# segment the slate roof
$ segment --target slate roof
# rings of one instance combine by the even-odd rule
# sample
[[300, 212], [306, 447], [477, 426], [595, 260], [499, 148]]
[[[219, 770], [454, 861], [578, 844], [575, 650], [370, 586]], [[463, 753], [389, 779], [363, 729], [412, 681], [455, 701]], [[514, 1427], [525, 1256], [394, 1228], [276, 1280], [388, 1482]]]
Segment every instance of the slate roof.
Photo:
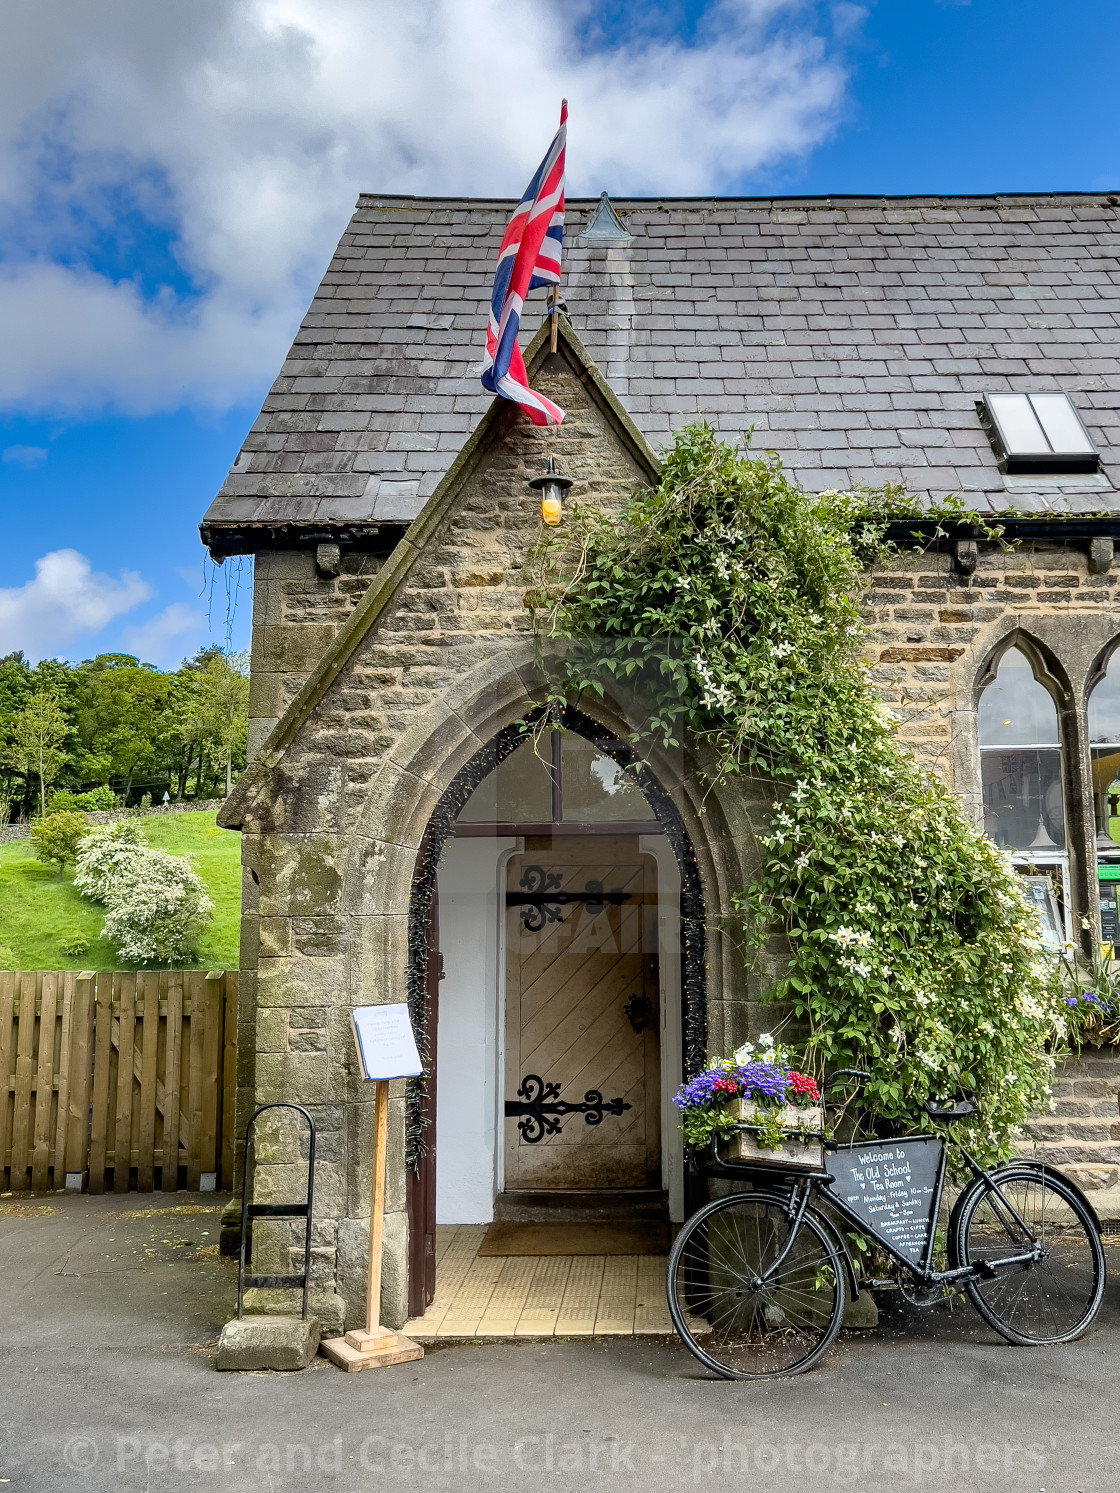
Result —
[[[573, 326], [626, 410], [655, 448], [699, 411], [730, 436], [755, 428], [754, 449], [776, 449], [799, 480], [812, 490], [901, 480], [920, 494], [964, 493], [975, 508], [1086, 513], [1120, 508], [1120, 196], [1098, 193], [985, 197], [614, 200], [631, 242], [580, 243], [597, 203], [570, 202], [563, 288]], [[202, 527], [302, 524], [409, 523], [433, 490], [488, 405], [477, 374], [493, 260], [511, 202], [362, 196], [263, 408]], [[983, 392], [1053, 390], [1070, 393], [1103, 457], [1104, 475], [1054, 486], [1033, 478], [1003, 479], [974, 407]], [[532, 304], [523, 321], [523, 344], [540, 323]]]

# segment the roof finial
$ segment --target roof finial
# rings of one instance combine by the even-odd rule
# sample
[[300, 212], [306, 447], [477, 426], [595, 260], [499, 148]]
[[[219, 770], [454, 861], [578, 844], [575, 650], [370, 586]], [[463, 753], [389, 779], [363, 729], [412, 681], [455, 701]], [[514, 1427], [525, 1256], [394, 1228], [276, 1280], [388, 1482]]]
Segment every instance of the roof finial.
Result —
[[614, 210], [607, 192], [602, 191], [596, 210], [584, 227], [580, 236], [580, 243], [609, 247], [619, 247], [628, 245], [632, 240], [633, 236]]

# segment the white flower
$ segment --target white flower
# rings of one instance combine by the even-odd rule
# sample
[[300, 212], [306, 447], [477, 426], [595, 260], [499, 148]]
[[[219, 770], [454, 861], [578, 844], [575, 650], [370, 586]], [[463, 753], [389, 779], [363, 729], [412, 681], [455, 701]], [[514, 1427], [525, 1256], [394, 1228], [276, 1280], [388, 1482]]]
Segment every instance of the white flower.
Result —
[[774, 1039], [771, 1034], [767, 1033], [761, 1033], [759, 1037], [759, 1043], [762, 1048], [767, 1049], [773, 1049], [776, 1045]]
[[676, 579], [676, 584], [677, 588], [683, 591], [689, 590], [691, 585], [691, 579], [688, 575], [680, 574]]
[[755, 1045], [749, 1041], [744, 1043], [734, 1052], [733, 1057], [736, 1064], [741, 1065], [747, 1063], [755, 1051]]
[[774, 652], [778, 658], [785, 658], [794, 651], [792, 644], [787, 641], [782, 642], [774, 645]]

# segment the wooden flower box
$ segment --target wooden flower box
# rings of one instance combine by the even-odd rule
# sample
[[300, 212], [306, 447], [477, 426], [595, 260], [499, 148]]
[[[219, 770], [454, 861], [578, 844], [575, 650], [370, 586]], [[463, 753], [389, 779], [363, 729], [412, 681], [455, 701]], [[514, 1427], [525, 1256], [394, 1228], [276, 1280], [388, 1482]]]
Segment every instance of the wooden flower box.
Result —
[[[820, 1171], [824, 1170], [824, 1154], [823, 1141], [817, 1138], [803, 1140], [797, 1132], [803, 1130], [818, 1132], [823, 1131], [824, 1117], [820, 1106], [802, 1109], [787, 1105], [775, 1113], [789, 1133], [781, 1146], [776, 1149], [761, 1146], [755, 1134], [749, 1131], [735, 1131], [722, 1138], [721, 1147], [726, 1160], [789, 1170]], [[728, 1103], [727, 1109], [736, 1124], [751, 1124], [758, 1107], [753, 1101], [739, 1098]]]

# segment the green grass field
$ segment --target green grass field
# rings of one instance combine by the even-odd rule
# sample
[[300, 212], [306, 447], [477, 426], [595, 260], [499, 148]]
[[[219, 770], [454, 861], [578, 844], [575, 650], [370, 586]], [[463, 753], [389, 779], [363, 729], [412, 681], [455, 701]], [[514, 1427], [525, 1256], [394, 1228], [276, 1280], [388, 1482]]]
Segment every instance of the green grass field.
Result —
[[[72, 866], [62, 881], [58, 879], [57, 868], [37, 862], [26, 840], [0, 846], [0, 969], [33, 970], [87, 969], [97, 971], [122, 967], [110, 945], [100, 940], [104, 909], [80, 897], [71, 881]], [[196, 869], [215, 905], [214, 917], [202, 939], [196, 963], [182, 967], [221, 970], [239, 968], [240, 835], [217, 828], [214, 813], [188, 812], [174, 815], [154, 815], [140, 820], [146, 839], [153, 848], [191, 856]], [[62, 946], [79, 936], [89, 941], [86, 952], [69, 956]]]

